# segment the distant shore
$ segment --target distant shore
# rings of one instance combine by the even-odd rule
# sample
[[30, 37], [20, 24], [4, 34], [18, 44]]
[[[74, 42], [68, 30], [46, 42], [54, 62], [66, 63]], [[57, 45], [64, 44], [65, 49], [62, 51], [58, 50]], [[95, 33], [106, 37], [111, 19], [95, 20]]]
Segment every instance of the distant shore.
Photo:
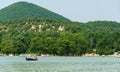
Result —
[[[55, 55], [43, 54], [39, 55], [33, 54], [0, 54], [0, 56], [19, 56], [24, 57], [32, 55], [33, 56], [39, 56], [46, 57], [53, 56]], [[88, 53], [81, 55], [81, 57], [97, 57], [102, 56], [102, 57], [106, 56], [119, 57], [120, 57], [120, 53], [119, 55], [116, 51], [114, 54], [110, 55], [101, 55], [92, 53], [88, 54]], [[72, 56], [75, 57], [77, 56]], [[57, 55], [56, 54], [56, 56], [57, 56]]]

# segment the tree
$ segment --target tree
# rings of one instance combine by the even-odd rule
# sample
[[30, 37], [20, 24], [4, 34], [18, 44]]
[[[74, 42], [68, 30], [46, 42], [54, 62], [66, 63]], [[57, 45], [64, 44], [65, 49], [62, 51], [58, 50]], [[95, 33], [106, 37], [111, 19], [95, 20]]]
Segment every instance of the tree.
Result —
[[13, 45], [13, 41], [10, 37], [6, 37], [2, 39], [2, 44], [1, 42], [2, 46], [1, 52], [5, 54], [14, 54], [15, 52], [15, 50]]

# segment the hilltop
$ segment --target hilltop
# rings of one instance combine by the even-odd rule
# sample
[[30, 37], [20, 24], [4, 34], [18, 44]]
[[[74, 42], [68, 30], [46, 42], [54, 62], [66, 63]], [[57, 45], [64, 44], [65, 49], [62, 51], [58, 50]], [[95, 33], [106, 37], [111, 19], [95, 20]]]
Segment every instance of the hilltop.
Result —
[[5, 54], [15, 54], [30, 53], [34, 53], [39, 55], [42, 54], [62, 55], [65, 56], [65, 55], [70, 56], [70, 55], [74, 56], [78, 56], [92, 53], [93, 55], [97, 54], [102, 55], [109, 55], [114, 53], [115, 52], [119, 52], [120, 50], [120, 23], [111, 21], [93, 21], [85, 23], [73, 22], [64, 17], [60, 15], [50, 11], [44, 8], [38, 6], [31, 3], [23, 2], [18, 2], [0, 10], [0, 53]]
[[28, 18], [47, 18], [61, 20], [66, 21], [70, 21], [70, 20], [58, 14], [48, 10], [44, 8], [31, 3], [25, 2], [18, 2], [16, 3], [15, 3], [0, 10], [0, 21], [7, 21], [19, 19]]

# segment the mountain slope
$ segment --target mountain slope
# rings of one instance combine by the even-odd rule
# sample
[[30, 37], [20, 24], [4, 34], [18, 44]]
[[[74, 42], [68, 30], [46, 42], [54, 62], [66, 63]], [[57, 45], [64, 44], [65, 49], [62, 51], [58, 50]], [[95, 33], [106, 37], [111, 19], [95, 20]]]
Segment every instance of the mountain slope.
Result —
[[34, 17], [41, 18], [47, 18], [56, 19], [60, 20], [69, 21], [68, 19], [60, 15], [50, 11], [44, 8], [38, 6], [31, 3], [23, 2], [19, 2], [15, 3], [7, 7], [0, 10], [0, 21], [6, 21], [18, 19], [25, 18], [36, 18]]
[[114, 53], [115, 52], [120, 52], [120, 23], [109, 21], [99, 21], [84, 23], [72, 22], [68, 22], [51, 19], [38, 18], [34, 18], [32, 19], [28, 19], [14, 20], [6, 22], [0, 23], [0, 53], [7, 54], [20, 54], [27, 53], [42, 54], [47, 53], [53, 55], [71, 55], [75, 56], [84, 55], [89, 53], [103, 55], [109, 55]]

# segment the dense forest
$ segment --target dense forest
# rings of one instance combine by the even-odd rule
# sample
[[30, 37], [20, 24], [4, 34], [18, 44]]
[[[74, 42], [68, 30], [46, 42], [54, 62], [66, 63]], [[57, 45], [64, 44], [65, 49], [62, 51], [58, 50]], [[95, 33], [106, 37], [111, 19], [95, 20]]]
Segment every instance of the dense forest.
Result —
[[20, 1], [22, 2], [18, 2], [8, 6], [2, 9], [0, 9], [0, 21], [5, 21], [3, 22], [7, 21], [19, 19], [28, 18], [36, 18], [34, 17], [41, 18], [46, 18], [55, 19], [67, 21], [71, 21], [70, 20], [66, 18], [61, 15], [58, 14], [46, 9], [46, 8], [41, 7], [32, 3], [27, 3], [29, 2]]
[[119, 52], [120, 50], [120, 23], [116, 22], [108, 21], [96, 21], [84, 23], [77, 22], [73, 22], [66, 18], [58, 14], [41, 7], [31, 3], [25, 2], [17, 2], [0, 10], [0, 53], [3, 54], [18, 54], [33, 53], [38, 55], [45, 54], [58, 55], [65, 56], [80, 56], [84, 54], [88, 54], [90, 53], [102, 55], [109, 55], [114, 53], [115, 52]]
[[27, 19], [13, 20], [5, 22], [0, 22], [0, 53], [5, 54], [11, 54], [34, 53], [39, 55], [42, 54], [46, 54], [59, 55], [64, 56], [62, 55], [71, 56], [79, 56], [88, 53], [93, 53], [101, 55], [109, 55], [114, 53], [115, 52], [119, 52], [120, 50], [120, 23], [116, 22], [108, 21], [96, 21], [84, 23], [74, 22], [64, 21], [52, 19], [38, 18], [34, 18], [30, 19]]

